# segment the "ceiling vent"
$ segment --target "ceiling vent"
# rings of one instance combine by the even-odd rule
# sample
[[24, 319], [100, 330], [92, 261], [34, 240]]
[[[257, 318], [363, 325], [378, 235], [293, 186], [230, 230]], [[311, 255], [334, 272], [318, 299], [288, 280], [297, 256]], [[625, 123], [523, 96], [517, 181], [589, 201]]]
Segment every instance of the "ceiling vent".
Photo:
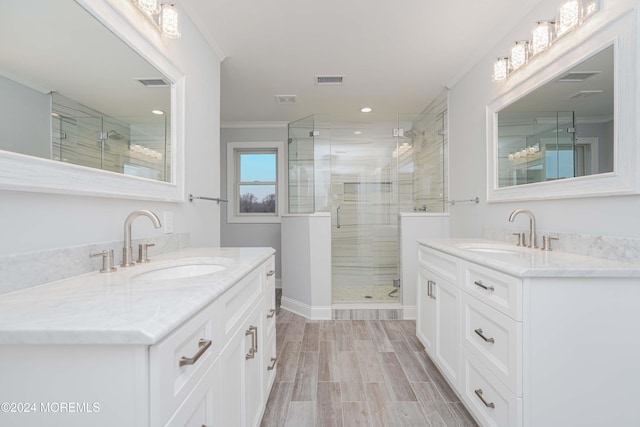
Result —
[[297, 97], [297, 95], [275, 95], [276, 101], [280, 104], [291, 104], [296, 103]]
[[171, 85], [167, 81], [161, 78], [138, 78], [140, 79], [135, 79], [137, 80], [146, 87], [168, 87]]
[[574, 99], [583, 99], [590, 96], [599, 94], [603, 93], [603, 90], [582, 90], [572, 95], [568, 98], [569, 100]]
[[342, 85], [343, 83], [344, 76], [342, 75], [315, 75], [315, 84], [320, 86], [321, 85]]
[[600, 74], [600, 71], [586, 71], [584, 72], [571, 72], [565, 75], [556, 81], [561, 82], [580, 82], [586, 80], [586, 79], [595, 75]]

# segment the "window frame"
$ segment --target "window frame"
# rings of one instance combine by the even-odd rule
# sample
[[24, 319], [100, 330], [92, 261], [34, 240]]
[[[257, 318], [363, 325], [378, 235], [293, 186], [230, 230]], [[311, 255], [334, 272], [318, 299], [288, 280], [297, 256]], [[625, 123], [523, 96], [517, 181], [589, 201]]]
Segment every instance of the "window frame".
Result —
[[[281, 215], [285, 212], [287, 195], [287, 188], [285, 184], [284, 143], [281, 141], [256, 141], [254, 142], [227, 142], [227, 194], [228, 198], [227, 209], [227, 223], [281, 223]], [[276, 210], [275, 214], [269, 213], [239, 213], [240, 181], [240, 167], [239, 169], [240, 154], [254, 153], [258, 154], [263, 153], [273, 153], [274, 151], [276, 155], [276, 180], [275, 185], [276, 191]]]

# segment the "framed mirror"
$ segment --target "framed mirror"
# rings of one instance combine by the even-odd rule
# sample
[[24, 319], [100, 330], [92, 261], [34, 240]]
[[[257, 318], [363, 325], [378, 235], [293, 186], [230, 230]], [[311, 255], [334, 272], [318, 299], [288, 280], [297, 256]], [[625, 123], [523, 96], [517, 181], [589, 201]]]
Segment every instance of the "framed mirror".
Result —
[[567, 36], [513, 75], [514, 79], [507, 82], [505, 92], [487, 107], [487, 153], [488, 201], [506, 201], [599, 196], [637, 193], [639, 189], [637, 169], [636, 126], [631, 120], [636, 110], [634, 73], [636, 68], [632, 46], [634, 21], [632, 12], [606, 25], [600, 22], [600, 28], [587, 27]]
[[8, 0], [0, 17], [0, 34], [6, 42], [0, 48], [0, 188], [18, 190], [177, 201], [184, 199], [182, 162], [183, 126], [183, 75], [135, 25], [148, 26], [146, 18], [131, 4], [118, 11], [106, 0], [52, 0], [35, 4], [32, 0]]

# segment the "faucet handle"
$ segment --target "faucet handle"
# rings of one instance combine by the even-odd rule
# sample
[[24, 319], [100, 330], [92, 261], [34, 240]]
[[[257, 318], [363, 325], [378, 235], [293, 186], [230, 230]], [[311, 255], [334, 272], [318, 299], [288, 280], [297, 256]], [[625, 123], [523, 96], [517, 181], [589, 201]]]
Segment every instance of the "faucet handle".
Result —
[[525, 235], [525, 233], [511, 233], [515, 236], [517, 236], [517, 246], [526, 246]]
[[542, 246], [541, 250], [546, 251], [552, 251], [551, 242], [553, 240], [559, 240], [559, 237], [543, 236], [542, 241]]
[[114, 265], [114, 250], [103, 250], [105, 251], [90, 254], [90, 257], [102, 256], [102, 267], [99, 271], [102, 273], [112, 272], [118, 270]]
[[139, 244], [138, 253], [139, 251], [139, 256], [137, 260], [137, 263], [145, 263], [150, 262], [150, 261], [148, 257], [148, 247], [152, 247], [156, 245], [151, 243], [151, 244], [147, 243], [149, 244]]

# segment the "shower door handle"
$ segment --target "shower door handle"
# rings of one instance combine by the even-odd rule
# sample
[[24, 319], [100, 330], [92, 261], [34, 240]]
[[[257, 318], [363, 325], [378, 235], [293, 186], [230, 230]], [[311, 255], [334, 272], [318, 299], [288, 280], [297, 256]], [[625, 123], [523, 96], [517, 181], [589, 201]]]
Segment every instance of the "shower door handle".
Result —
[[341, 208], [339, 205], [336, 210], [336, 220], [337, 228], [341, 228], [340, 218], [340, 214]]

